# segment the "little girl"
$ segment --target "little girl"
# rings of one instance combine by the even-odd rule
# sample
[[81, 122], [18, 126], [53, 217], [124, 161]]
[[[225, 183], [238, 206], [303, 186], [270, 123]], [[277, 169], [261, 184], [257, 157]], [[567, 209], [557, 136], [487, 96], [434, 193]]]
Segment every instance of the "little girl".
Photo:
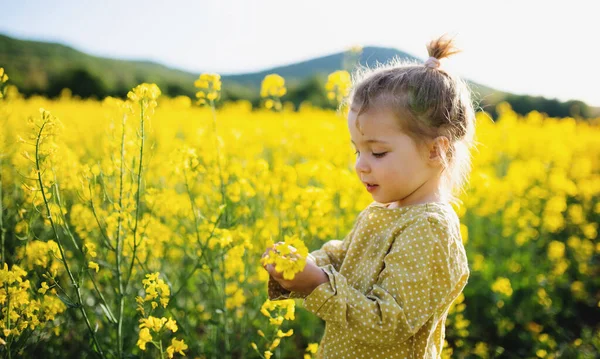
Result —
[[451, 39], [441, 37], [427, 44], [429, 59], [423, 64], [393, 62], [375, 69], [362, 70], [355, 79], [349, 98], [348, 127], [357, 156], [355, 173], [375, 200], [359, 214], [352, 230], [343, 240], [331, 240], [309, 255], [305, 269], [292, 280], [287, 280], [270, 265], [264, 266], [270, 275], [268, 291], [269, 299], [304, 298], [304, 307], [326, 321], [324, 331], [317, 358], [411, 358], [440, 358], [444, 342], [446, 320], [450, 306], [467, 284], [470, 272], [459, 228], [459, 220], [451, 204], [466, 182], [470, 169], [470, 153], [474, 132], [474, 112], [468, 88], [463, 81], [441, 69], [439, 60], [457, 52]]

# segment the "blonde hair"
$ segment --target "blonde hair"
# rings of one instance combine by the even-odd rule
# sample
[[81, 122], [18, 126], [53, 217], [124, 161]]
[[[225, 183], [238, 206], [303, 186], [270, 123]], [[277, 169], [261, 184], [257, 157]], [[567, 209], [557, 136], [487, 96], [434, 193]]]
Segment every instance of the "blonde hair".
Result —
[[[465, 82], [457, 76], [451, 74], [437, 66], [439, 59], [446, 58], [460, 51], [454, 47], [454, 41], [441, 36], [427, 44], [428, 55], [434, 58], [424, 65], [414, 61], [403, 61], [397, 57], [386, 64], [379, 64], [373, 69], [366, 67], [360, 67], [352, 75], [352, 88], [343, 105], [354, 111], [359, 115], [372, 108], [385, 108], [391, 110], [399, 120], [400, 128], [422, 148], [426, 141], [441, 136], [448, 137], [449, 145], [447, 152], [442, 155], [444, 189], [452, 202], [460, 202], [458, 197], [466, 186], [471, 169], [471, 158], [470, 149], [474, 146], [475, 114], [470, 90]], [[356, 125], [360, 129], [359, 122], [357, 118]]]

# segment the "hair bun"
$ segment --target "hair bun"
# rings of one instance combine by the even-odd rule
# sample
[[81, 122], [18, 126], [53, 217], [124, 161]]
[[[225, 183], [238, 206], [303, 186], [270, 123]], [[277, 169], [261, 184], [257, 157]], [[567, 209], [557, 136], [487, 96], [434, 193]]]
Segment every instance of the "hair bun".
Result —
[[427, 50], [430, 57], [425, 63], [425, 67], [426, 66], [434, 68], [439, 68], [439, 59], [445, 58], [462, 51], [455, 47], [454, 38], [446, 38], [446, 35], [442, 35], [442, 36], [429, 42], [427, 46]]
[[424, 66], [431, 68], [439, 68], [441, 63], [440, 62], [438, 59], [432, 56], [430, 56], [426, 61], [424, 64]]

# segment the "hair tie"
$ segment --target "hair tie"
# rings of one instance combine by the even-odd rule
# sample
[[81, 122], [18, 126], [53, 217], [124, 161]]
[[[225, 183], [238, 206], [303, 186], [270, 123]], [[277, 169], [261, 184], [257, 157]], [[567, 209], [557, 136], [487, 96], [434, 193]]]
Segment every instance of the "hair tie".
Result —
[[438, 59], [432, 56], [431, 56], [425, 61], [424, 66], [431, 68], [439, 68], [441, 63], [440, 62]]

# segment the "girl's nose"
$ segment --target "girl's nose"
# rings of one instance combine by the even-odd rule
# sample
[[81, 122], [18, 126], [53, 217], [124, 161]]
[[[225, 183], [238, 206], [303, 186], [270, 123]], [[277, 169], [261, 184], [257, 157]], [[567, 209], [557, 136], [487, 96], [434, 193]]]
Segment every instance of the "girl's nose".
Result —
[[370, 168], [367, 162], [364, 158], [359, 156], [356, 161], [355, 165], [355, 169], [357, 173], [368, 173], [370, 170]]

